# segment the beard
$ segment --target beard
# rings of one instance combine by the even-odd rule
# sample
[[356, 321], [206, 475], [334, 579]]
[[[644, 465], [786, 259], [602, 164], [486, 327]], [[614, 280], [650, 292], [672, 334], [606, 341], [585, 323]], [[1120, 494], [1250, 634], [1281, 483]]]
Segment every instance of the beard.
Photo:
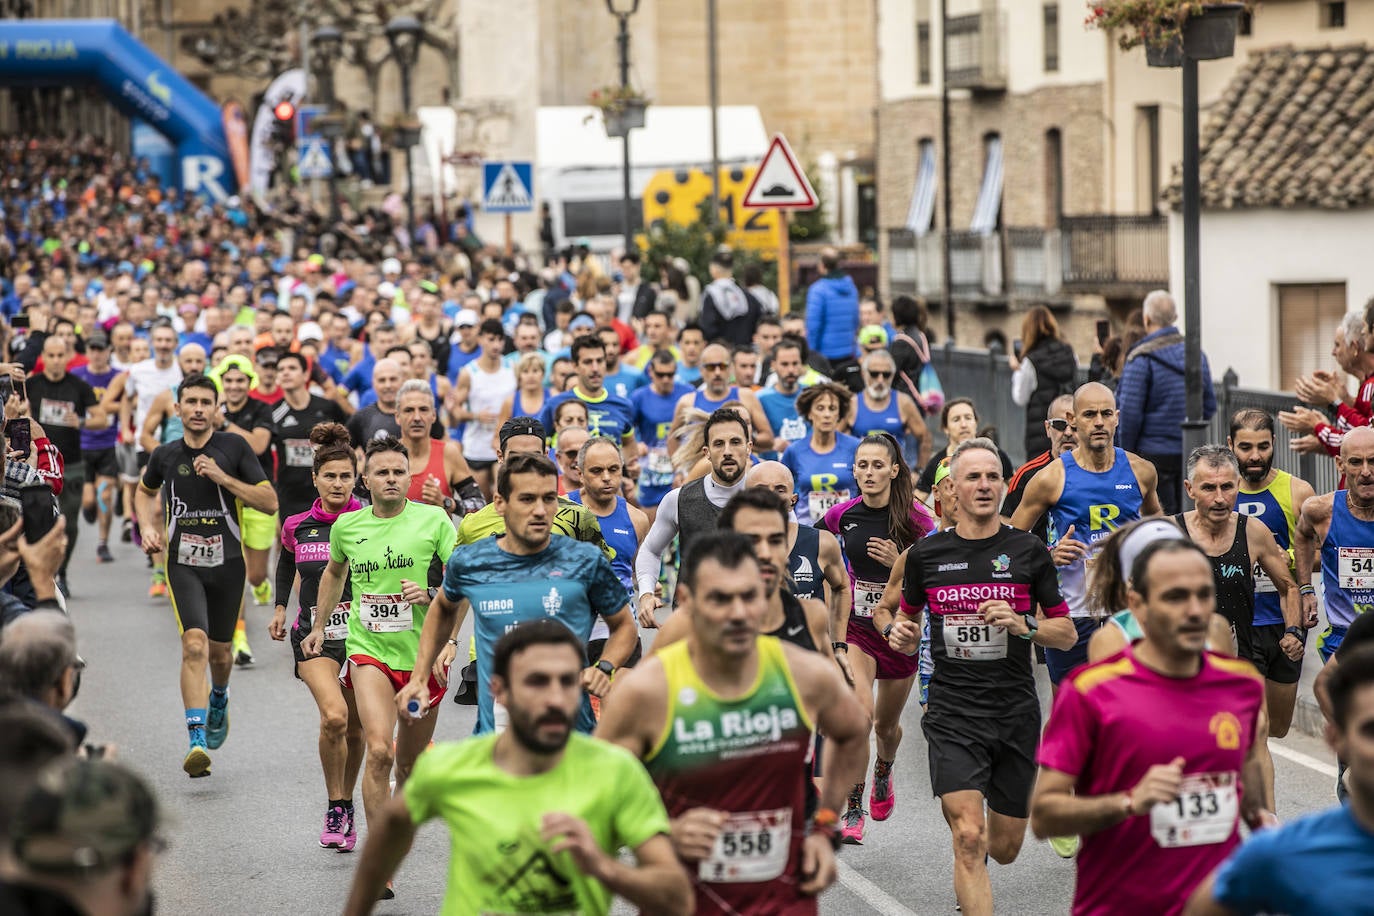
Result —
[[1257, 468], [1252, 465], [1242, 465], [1241, 470], [1241, 475], [1245, 482], [1253, 485], [1262, 482], [1268, 475], [1272, 468], [1273, 461], [1272, 457]]
[[[532, 753], [546, 755], [560, 752], [566, 745], [572, 730], [572, 720], [558, 712], [550, 710], [545, 712], [536, 720], [524, 711], [511, 707], [507, 707], [509, 718], [509, 729], [512, 735], [521, 746]], [[541, 737], [538, 729], [541, 724], [555, 721], [566, 726], [566, 730], [558, 737], [547, 741]]]
[[746, 466], [743, 462], [737, 462], [733, 467], [727, 470], [722, 467], [717, 467], [713, 466], [713, 470], [717, 478], [725, 484], [729, 485], [733, 484], [743, 476]]

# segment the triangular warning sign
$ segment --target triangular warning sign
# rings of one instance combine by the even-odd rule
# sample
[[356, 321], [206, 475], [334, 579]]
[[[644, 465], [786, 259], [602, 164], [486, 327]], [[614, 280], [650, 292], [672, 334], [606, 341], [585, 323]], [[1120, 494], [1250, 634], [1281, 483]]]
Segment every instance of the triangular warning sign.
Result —
[[506, 162], [490, 186], [486, 202], [486, 208], [522, 209], [532, 207], [531, 194], [512, 163]]
[[783, 135], [776, 134], [750, 185], [742, 203], [743, 207], [753, 209], [784, 209], [811, 210], [817, 207], [816, 195]]

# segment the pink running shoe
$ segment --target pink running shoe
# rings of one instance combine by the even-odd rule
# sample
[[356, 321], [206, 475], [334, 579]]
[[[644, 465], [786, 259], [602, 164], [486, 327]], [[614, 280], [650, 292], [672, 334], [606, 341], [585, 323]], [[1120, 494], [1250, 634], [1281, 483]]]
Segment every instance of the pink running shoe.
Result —
[[343, 841], [338, 847], [338, 852], [343, 853], [353, 851], [356, 845], [357, 837], [354, 812], [352, 808], [344, 810], [345, 828], [343, 834]]
[[346, 814], [342, 807], [335, 806], [328, 809], [325, 816], [324, 828], [320, 836], [319, 844], [323, 848], [337, 848], [343, 846], [345, 839], [345, 832]]
[[884, 821], [890, 817], [895, 805], [895, 790], [893, 785], [891, 764], [875, 767], [869, 799], [871, 816], [877, 821]]
[[846, 810], [841, 819], [842, 827], [840, 836], [843, 843], [853, 845], [862, 845], [865, 825], [864, 811], [859, 804], [851, 804]]

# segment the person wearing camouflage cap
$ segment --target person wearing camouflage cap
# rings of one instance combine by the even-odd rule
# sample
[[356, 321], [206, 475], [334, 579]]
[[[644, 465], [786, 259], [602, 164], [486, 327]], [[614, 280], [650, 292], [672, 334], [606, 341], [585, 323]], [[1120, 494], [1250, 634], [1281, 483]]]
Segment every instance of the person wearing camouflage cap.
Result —
[[145, 782], [125, 767], [102, 760], [64, 759], [51, 764], [39, 773], [9, 828], [8, 868], [0, 886], [0, 913], [85, 914], [89, 916], [138, 916], [152, 912], [151, 880], [154, 860], [165, 846], [158, 834], [159, 816], [156, 800]]

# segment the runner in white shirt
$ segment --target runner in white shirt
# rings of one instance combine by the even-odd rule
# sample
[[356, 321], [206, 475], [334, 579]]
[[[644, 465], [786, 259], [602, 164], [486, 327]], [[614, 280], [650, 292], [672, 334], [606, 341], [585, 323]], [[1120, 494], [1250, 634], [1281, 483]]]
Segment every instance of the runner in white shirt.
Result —
[[498, 458], [493, 444], [503, 402], [516, 391], [517, 383], [513, 369], [502, 365], [502, 357], [506, 338], [500, 322], [489, 318], [479, 327], [479, 343], [481, 355], [461, 370], [451, 396], [450, 413], [456, 422], [465, 423], [462, 441], [464, 455], [485, 498], [490, 502], [494, 468]]

